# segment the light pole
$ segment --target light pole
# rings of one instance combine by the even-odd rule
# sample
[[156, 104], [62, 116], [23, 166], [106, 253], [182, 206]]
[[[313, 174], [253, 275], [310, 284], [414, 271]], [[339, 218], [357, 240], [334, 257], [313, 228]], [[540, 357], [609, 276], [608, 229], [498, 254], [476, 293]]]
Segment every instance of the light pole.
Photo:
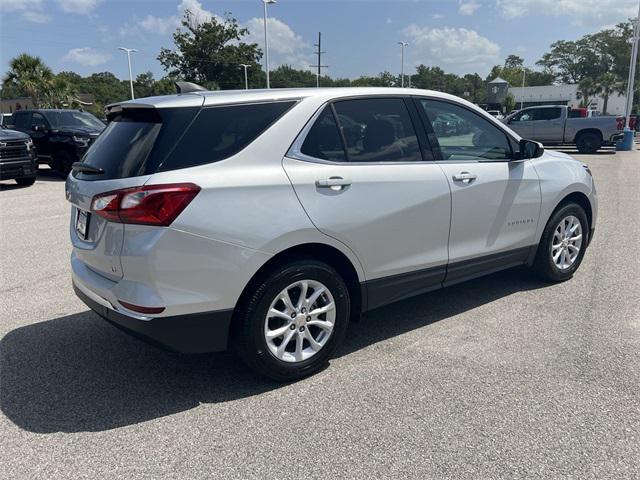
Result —
[[524, 64], [522, 68], [523, 72], [522, 91], [522, 93], [520, 105], [520, 110], [524, 109], [523, 108], [524, 98], [525, 94], [524, 90], [525, 86], [526, 70]]
[[267, 4], [275, 4], [277, 0], [262, 0], [264, 8], [264, 26], [265, 48], [265, 59], [266, 81], [266, 88], [269, 89], [270, 87], [269, 64], [268, 34], [267, 23]]
[[632, 112], [635, 90], [635, 82], [636, 66], [637, 62], [640, 31], [640, 4], [639, 7], [638, 17], [634, 20], [634, 25], [632, 41], [632, 48], [630, 68], [627, 93], [626, 116], [626, 127], [630, 129], [631, 112]]
[[247, 69], [251, 67], [251, 65], [245, 64], [240, 64], [240, 66], [244, 68], [245, 90], [246, 88], [246, 91], [249, 87], [248, 86], [248, 76]]
[[404, 48], [409, 45], [407, 42], [400, 41], [396, 43], [401, 46], [401, 87], [404, 88]]
[[130, 85], [131, 95], [131, 99], [135, 98], [134, 94], [133, 81], [132, 73], [131, 60], [131, 53], [134, 53], [138, 51], [135, 49], [128, 48], [122, 47], [118, 47], [118, 49], [123, 51], [126, 52], [128, 60], [129, 75]]

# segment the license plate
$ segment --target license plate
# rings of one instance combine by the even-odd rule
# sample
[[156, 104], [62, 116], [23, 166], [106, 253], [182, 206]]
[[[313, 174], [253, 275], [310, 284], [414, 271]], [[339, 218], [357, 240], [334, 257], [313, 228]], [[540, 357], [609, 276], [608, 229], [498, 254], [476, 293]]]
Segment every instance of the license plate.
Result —
[[88, 235], [88, 229], [90, 217], [90, 214], [82, 210], [78, 210], [76, 225], [76, 230], [78, 235], [81, 239], [86, 240]]

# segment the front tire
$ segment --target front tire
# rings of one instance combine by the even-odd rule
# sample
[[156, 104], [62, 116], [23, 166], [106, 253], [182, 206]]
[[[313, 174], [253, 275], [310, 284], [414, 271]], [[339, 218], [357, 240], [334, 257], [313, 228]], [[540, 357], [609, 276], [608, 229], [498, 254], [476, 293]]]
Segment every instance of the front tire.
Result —
[[233, 343], [242, 360], [251, 368], [260, 374], [277, 381], [289, 382], [311, 375], [323, 368], [345, 335], [350, 315], [350, 299], [348, 289], [340, 275], [330, 265], [314, 260], [301, 260], [278, 267], [269, 276], [250, 285], [235, 316], [232, 334]]
[[589, 225], [587, 216], [583, 208], [575, 203], [568, 203], [559, 207], [550, 218], [543, 232], [532, 268], [537, 275], [544, 281], [551, 282], [562, 282], [571, 278], [582, 262], [589, 240]]
[[36, 179], [35, 175], [34, 177], [26, 177], [15, 179], [16, 183], [20, 186], [30, 186], [34, 184], [36, 180]]
[[57, 172], [65, 179], [71, 171], [72, 165], [76, 160], [74, 158], [69, 152], [63, 150], [58, 152], [54, 155], [52, 164], [52, 168]]

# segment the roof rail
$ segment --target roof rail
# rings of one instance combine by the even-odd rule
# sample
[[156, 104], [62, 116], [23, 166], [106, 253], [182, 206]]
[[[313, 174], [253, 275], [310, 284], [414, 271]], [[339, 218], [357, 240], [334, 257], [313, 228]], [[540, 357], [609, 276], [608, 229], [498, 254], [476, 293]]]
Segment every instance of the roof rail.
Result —
[[179, 94], [183, 93], [187, 93], [201, 91], [208, 91], [207, 89], [197, 84], [191, 82], [177, 81], [175, 83], [177, 91]]

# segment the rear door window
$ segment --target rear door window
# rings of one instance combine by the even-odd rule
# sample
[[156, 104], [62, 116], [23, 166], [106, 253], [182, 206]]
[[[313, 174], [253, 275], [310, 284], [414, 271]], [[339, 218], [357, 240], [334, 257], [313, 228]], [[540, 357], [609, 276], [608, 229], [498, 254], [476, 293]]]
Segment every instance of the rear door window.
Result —
[[423, 161], [419, 143], [408, 111], [403, 99], [399, 98], [370, 98], [339, 101], [335, 103], [335, 109], [346, 143], [348, 162], [406, 162]]
[[30, 125], [31, 113], [29, 112], [17, 112], [13, 114], [13, 126], [19, 129], [25, 130], [29, 129]]
[[346, 160], [344, 149], [339, 129], [332, 111], [331, 107], [327, 106], [316, 120], [306, 137], [300, 151], [305, 155], [319, 159], [325, 160], [342, 162]]

